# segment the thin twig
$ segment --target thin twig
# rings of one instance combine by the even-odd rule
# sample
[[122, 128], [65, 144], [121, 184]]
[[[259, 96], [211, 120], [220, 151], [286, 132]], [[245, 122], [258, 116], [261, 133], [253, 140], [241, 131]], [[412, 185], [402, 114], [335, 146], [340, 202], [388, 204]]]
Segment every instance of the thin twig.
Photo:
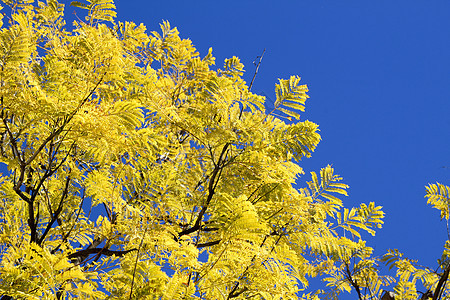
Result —
[[[256, 68], [251, 82], [248, 89], [250, 92], [253, 85], [254, 81], [259, 70], [260, 65], [262, 61], [262, 59], [266, 50], [267, 49], [264, 49], [261, 55], [262, 56], [258, 56], [259, 58], [258, 65], [257, 63]], [[240, 109], [239, 119], [241, 119], [244, 107], [243, 104]]]
[[223, 169], [225, 163], [227, 150], [230, 145], [229, 143], [226, 143], [220, 155], [217, 163], [212, 173], [208, 186], [208, 195], [204, 205], [203, 206], [197, 217], [194, 225], [190, 228], [185, 229], [178, 234], [178, 238], [182, 237], [181, 236], [189, 234], [201, 229], [200, 225], [202, 221], [204, 215], [215, 193], [218, 182], [219, 182], [221, 173]]
[[131, 286], [129, 299], [131, 300], [132, 298], [133, 288], [135, 279], [135, 275], [138, 261], [139, 260], [139, 256], [140, 250], [143, 244], [144, 238], [148, 229], [148, 222], [147, 222], [145, 230], [143, 235], [138, 249], [137, 248], [138, 253], [137, 253], [134, 267], [132, 281]]
[[262, 61], [264, 54], [266, 50], [267, 49], [264, 49], [260, 57], [259, 55], [257, 58], [259, 57], [259, 59], [258, 63], [256, 67], [256, 69], [251, 82], [249, 86], [249, 92], [251, 89], [257, 74], [259, 70], [260, 65]]
[[58, 219], [63, 207], [63, 203], [68, 194], [70, 180], [70, 176], [67, 176], [65, 187], [62, 194], [59, 205], [58, 206], [54, 214], [51, 215], [51, 219], [47, 225], [47, 226], [44, 232], [40, 238], [37, 242], [38, 245], [41, 245], [45, 238], [48, 233], [56, 220]]

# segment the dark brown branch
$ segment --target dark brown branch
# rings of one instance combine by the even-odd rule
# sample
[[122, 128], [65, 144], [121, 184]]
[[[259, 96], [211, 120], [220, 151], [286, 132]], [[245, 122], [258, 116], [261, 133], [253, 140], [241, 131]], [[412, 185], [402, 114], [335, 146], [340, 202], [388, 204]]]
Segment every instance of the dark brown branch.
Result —
[[210, 232], [219, 230], [219, 228], [213, 227], [212, 228], [208, 227], [204, 227], [203, 226], [202, 231], [206, 232]]
[[19, 163], [20, 169], [20, 173], [18, 181], [16, 182], [14, 176], [14, 185], [13, 189], [21, 198], [22, 199], [28, 203], [30, 203], [30, 198], [23, 193], [20, 189], [23, 183], [26, 169], [26, 163], [25, 165], [24, 160], [20, 155], [20, 153], [18, 147], [17, 142], [12, 133], [5, 119], [2, 120], [4, 124], [11, 141], [11, 145], [13, 152], [14, 156], [17, 156]]
[[212, 173], [208, 186], [208, 195], [204, 205], [203, 205], [201, 210], [198, 215], [194, 225], [190, 228], [185, 229], [178, 234], [178, 237], [189, 234], [201, 229], [201, 222], [206, 211], [215, 193], [215, 190], [219, 181], [221, 172], [223, 168], [223, 164], [225, 159], [225, 154], [230, 144], [226, 143], [219, 157], [219, 159]]
[[450, 266], [449, 264], [440, 278], [433, 295], [433, 300], [441, 299], [440, 298], [442, 292], [442, 289], [444, 284], [447, 280], [449, 276], [450, 270]]
[[237, 297], [249, 289], [247, 287], [244, 287], [242, 290], [238, 291], [237, 290], [238, 285], [235, 285], [235, 286], [228, 296], [227, 299], [237, 298], [235, 297]]
[[350, 271], [348, 264], [346, 262], [346, 269], [347, 279], [348, 279], [350, 283], [356, 291], [358, 295], [358, 299], [362, 300], [363, 299], [362, 297], [360, 288], [356, 281], [353, 278]]
[[60, 127], [51, 133], [43, 142], [39, 147], [28, 159], [25, 163], [25, 165], [29, 165], [37, 156], [47, 144], [47, 143], [51, 141], [64, 130], [64, 128], [67, 123], [63, 123]]
[[207, 247], [219, 244], [221, 241], [222, 240], [217, 240], [215, 241], [203, 243], [201, 243], [195, 246], [198, 248], [200, 248]]
[[[38, 192], [44, 183], [46, 179], [53, 175], [62, 165], [67, 159], [69, 155], [75, 144], [75, 142], [73, 142], [66, 155], [57, 166], [55, 166], [52, 170], [52, 164], [54, 160], [56, 154], [54, 155], [51, 154], [50, 151], [52, 151], [53, 145], [53, 143], [50, 143], [50, 147], [49, 154], [48, 169], [47, 167], [43, 176], [33, 190], [34, 190], [34, 192], [32, 196], [31, 201], [34, 201], [35, 197], [37, 196]], [[58, 151], [59, 145], [56, 150], [54, 151]]]
[[227, 299], [231, 299], [232, 298], [237, 296], [234, 296], [234, 294], [238, 288], [239, 287], [239, 283], [240, 282], [236, 283], [232, 290], [230, 292], [227, 298]]
[[29, 201], [28, 204], [28, 214], [29, 212], [28, 224], [30, 228], [31, 233], [30, 234], [30, 241], [35, 243], [37, 239], [37, 228], [35, 220], [34, 211], [34, 203], [31, 201]]
[[[34, 200], [45, 179], [49, 177], [60, 167], [67, 157], [62, 161], [57, 168], [51, 170], [51, 163], [49, 165], [49, 170], [47, 170], [43, 177], [34, 190], [33, 194], [30, 198], [23, 193], [20, 189], [23, 183], [26, 168], [37, 156], [47, 144], [63, 131], [65, 126], [69, 123], [79, 109], [89, 98], [94, 92], [103, 79], [103, 75], [101, 78], [90, 92], [87, 97], [84, 98], [78, 106], [68, 117], [64, 118], [64, 121], [62, 125], [48, 136], [40, 146], [26, 161], [24, 156], [21, 157], [16, 140], [13, 135], [5, 119], [2, 120], [7, 130], [11, 140], [11, 145], [15, 154], [18, 158], [20, 167], [20, 171], [19, 180], [15, 184], [13, 189], [22, 199], [28, 203], [28, 211], [29, 215], [28, 224], [30, 228], [30, 241], [36, 243], [38, 238], [37, 229], [38, 218], [35, 218]], [[52, 159], [48, 158], [51, 162], [54, 158], [52, 154]], [[48, 226], [46, 231], [49, 230]]]
[[[84, 193], [84, 189], [83, 191], [83, 195], [78, 209], [78, 212], [74, 221], [71, 227], [65, 234], [62, 239], [60, 244], [54, 249], [50, 252], [53, 254], [60, 249], [61, 245], [62, 247], [63, 242], [66, 242], [68, 237], [71, 233], [76, 224], [78, 219], [81, 212], [85, 197]], [[69, 218], [70, 219], [71, 215]]]
[[[43, 185], [46, 179], [53, 175], [61, 166], [66, 160], [74, 144], [73, 143], [69, 150], [67, 155], [63, 159], [60, 164], [53, 169], [51, 169], [51, 165], [54, 159], [54, 155], [49, 152], [49, 166], [46, 170], [43, 176], [35, 186], [32, 190], [31, 198], [28, 199], [27, 204], [28, 202], [29, 214], [30, 216], [28, 222], [31, 232], [31, 242], [35, 242], [39, 245], [42, 243], [51, 228], [51, 227], [58, 218], [62, 210], [63, 201], [67, 196], [70, 177], [67, 178], [66, 184], [65, 188], [63, 192], [62, 198], [58, 206], [56, 214], [50, 213], [52, 214], [50, 222], [48, 223], [43, 235], [37, 241], [37, 225], [39, 221], [39, 209], [36, 219], [34, 213], [34, 202], [37, 195], [39, 191]], [[20, 196], [19, 191], [21, 194], [19, 182], [17, 183], [18, 190], [15, 190]], [[51, 150], [53, 147], [53, 142], [50, 145]]]
[[118, 251], [101, 248], [90, 248], [82, 250], [76, 252], [69, 255], [68, 256], [69, 259], [73, 259], [81, 257], [85, 257], [91, 254], [100, 254], [108, 256], [113, 256], [113, 255], [121, 257], [132, 251], [136, 251], [139, 249], [133, 249], [121, 251]]
[[263, 186], [264, 186], [264, 182], [263, 184], [259, 186], [248, 196], [247, 201], [251, 201], [250, 200], [257, 191]]
[[[239, 276], [238, 280], [235, 284], [235, 285], [229, 294], [227, 298], [228, 299], [230, 299], [238, 296], [244, 292], [248, 290], [245, 286], [240, 292], [236, 293], [236, 291], [240, 285], [239, 280], [241, 280], [245, 275], [248, 271], [256, 258], [256, 255], [254, 255], [251, 261], [251, 262], [246, 268], [243, 273]], [[270, 250], [269, 254], [273, 252], [273, 251], [280, 241], [284, 234], [280, 234], [279, 233], [278, 238], [272, 247], [271, 252]], [[271, 233], [267, 235], [266, 235], [263, 240], [260, 246], [260, 249], [264, 245], [268, 237], [276, 234]], [[284, 227], [285, 227], [291, 222], [292, 218], [285, 223]], [[265, 261], [261, 263], [264, 265]]]
[[68, 176], [66, 180], [65, 188], [64, 189], [61, 198], [59, 205], [58, 203], [58, 207], [55, 212], [55, 213], [52, 214], [50, 222], [48, 223], [46, 228], [44, 232], [40, 238], [37, 243], [39, 246], [43, 242], [48, 233], [56, 220], [58, 219], [63, 207], [63, 203], [68, 194], [69, 185], [70, 181], [70, 176]]
[[[28, 203], [31, 203], [31, 199], [20, 190], [20, 186], [22, 185], [23, 181], [23, 176], [20, 176], [18, 181], [13, 188], [14, 192], [15, 190], [16, 194], [18, 194], [21, 199]], [[22, 170], [21, 173], [22, 175]]]
[[271, 220], [270, 219], [284, 210], [283, 206], [282, 208], [281, 208], [276, 212], [272, 214], [272, 215], [265, 219], [265, 221]]
[[[429, 290], [428, 290], [424, 293], [422, 293], [422, 295], [420, 299], [421, 300], [426, 300], [432, 298], [433, 298], [433, 293]], [[394, 298], [391, 299], [395, 300]], [[384, 300], [383, 298], [382, 300]]]
[[276, 183], [274, 187], [267, 192], [262, 195], [253, 201], [252, 204], [256, 204], [258, 202], [264, 197], [269, 194], [276, 189], [279, 185], [279, 183]]
[[20, 154], [16, 139], [14, 137], [5, 119], [2, 120], [4, 124], [11, 141], [11, 145], [13, 152], [14, 155], [18, 157], [19, 163], [21, 167], [21, 168], [26, 166], [25, 165], [24, 158], [21, 157]]

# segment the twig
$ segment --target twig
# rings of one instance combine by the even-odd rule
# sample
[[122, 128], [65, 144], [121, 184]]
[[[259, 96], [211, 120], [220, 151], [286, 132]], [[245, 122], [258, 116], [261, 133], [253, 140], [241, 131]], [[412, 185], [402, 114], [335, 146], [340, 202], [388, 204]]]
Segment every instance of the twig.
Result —
[[133, 288], [135, 279], [135, 275], [138, 261], [139, 260], [139, 256], [140, 250], [143, 244], [144, 238], [148, 229], [148, 222], [147, 222], [145, 230], [143, 235], [138, 249], [137, 248], [138, 253], [137, 253], [135, 262], [134, 267], [132, 281], [131, 286], [129, 299], [131, 300], [132, 298]]
[[266, 50], [267, 49], [264, 49], [260, 57], [259, 55], [257, 58], [259, 57], [259, 61], [256, 67], [256, 69], [251, 82], [249, 86], [249, 92], [251, 89], [257, 74], [259, 70], [260, 65], [262, 61], [264, 54]]
[[201, 210], [197, 217], [195, 224], [190, 228], [186, 229], [182, 231], [178, 234], [178, 238], [182, 237], [181, 236], [189, 234], [201, 229], [200, 225], [202, 221], [204, 215], [215, 193], [216, 188], [220, 178], [221, 173], [223, 169], [227, 150], [230, 145], [229, 143], [226, 143], [220, 155], [217, 163], [212, 173], [208, 186], [208, 195], [204, 205], [203, 205]]
[[44, 232], [40, 238], [37, 242], [38, 245], [42, 245], [41, 244], [50, 230], [55, 221], [58, 219], [63, 207], [63, 203], [68, 194], [69, 185], [70, 181], [70, 176], [67, 176], [65, 187], [62, 194], [60, 202], [56, 211], [52, 214], [50, 222], [48, 223], [46, 228]]
[[276, 183], [274, 187], [267, 192], [262, 195], [255, 200], [253, 201], [252, 202], [253, 205], [257, 203], [259, 201], [264, 197], [269, 194], [277, 188], [280, 184], [278, 183]]
[[[253, 77], [249, 86], [248, 90], [251, 91], [251, 89], [253, 85], [254, 81], [259, 70], [260, 65], [262, 61], [262, 59], [266, 50], [267, 49], [264, 49], [260, 57], [259, 55], [257, 58], [259, 57], [259, 60], [254, 73]], [[239, 119], [241, 119], [244, 107], [243, 104], [240, 109]]]
[[[242, 279], [248, 271], [258, 255], [255, 254], [252, 259], [250, 264], [248, 265], [247, 266], [243, 273], [239, 276], [233, 288], [230, 292], [227, 298], [227, 300], [237, 297], [243, 293], [249, 289], [245, 285], [238, 293], [237, 290], [238, 289], [240, 284], [239, 280], [243, 280]], [[281, 239], [284, 235], [280, 234], [272, 247], [270, 253], [269, 251], [269, 255], [273, 252], [276, 246], [277, 246]], [[260, 246], [261, 249], [264, 245], [268, 237], [272, 235], [272, 233], [270, 234], [265, 236]], [[283, 227], [285, 227], [291, 222], [292, 218], [287, 221]], [[263, 264], [269, 259], [265, 259], [262, 263]]]

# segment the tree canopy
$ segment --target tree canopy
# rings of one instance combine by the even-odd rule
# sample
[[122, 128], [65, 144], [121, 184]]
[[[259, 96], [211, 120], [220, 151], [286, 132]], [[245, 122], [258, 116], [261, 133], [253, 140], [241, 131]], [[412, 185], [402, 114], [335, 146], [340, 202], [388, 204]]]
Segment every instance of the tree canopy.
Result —
[[[5, 299], [291, 299], [336, 299], [341, 292], [355, 291], [361, 299], [377, 299], [383, 291], [382, 287], [394, 281], [391, 277], [379, 275], [378, 262], [362, 237], [363, 232], [373, 235], [382, 224], [383, 212], [373, 202], [346, 209], [341, 199], [348, 187], [330, 165], [305, 176], [300, 160], [310, 156], [320, 141], [318, 125], [299, 116], [305, 109], [308, 89], [298, 76], [282, 79], [275, 85], [276, 101], [268, 105], [265, 97], [255, 94], [244, 80], [244, 67], [237, 57], [226, 59], [222, 68], [216, 68], [212, 50], [202, 58], [190, 40], [181, 38], [177, 29], [164, 22], [159, 30], [147, 33], [145, 25], [117, 21], [113, 0], [93, 0], [86, 3], [72, 2], [86, 16], [66, 26], [63, 4], [56, 1], [4, 0], [5, 5], [0, 34], [0, 120], [0, 158], [5, 170], [0, 179], [0, 295]], [[441, 266], [446, 273], [440, 275], [428, 269], [419, 269], [393, 249], [384, 259], [398, 268], [399, 279], [394, 292], [403, 299], [416, 299], [415, 282], [420, 278], [429, 290], [443, 292], [449, 271], [446, 255]], [[442, 211], [442, 216], [448, 219], [448, 186], [430, 185], [428, 195], [431, 203]], [[327, 290], [308, 291], [309, 279], [320, 277], [328, 286]]]

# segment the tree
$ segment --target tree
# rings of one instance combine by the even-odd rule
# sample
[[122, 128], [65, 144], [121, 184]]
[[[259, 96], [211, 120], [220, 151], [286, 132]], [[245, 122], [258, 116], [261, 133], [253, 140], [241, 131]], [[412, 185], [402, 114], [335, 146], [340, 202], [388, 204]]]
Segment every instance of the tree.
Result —
[[322, 291], [305, 294], [310, 277], [323, 277], [332, 289], [328, 297], [333, 298], [354, 287], [361, 299], [363, 289], [375, 296], [381, 294], [381, 285], [389, 283], [389, 277], [378, 276], [375, 260], [370, 258], [371, 250], [361, 238], [361, 230], [372, 234], [382, 225], [383, 211], [373, 203], [347, 210], [337, 195], [346, 195], [346, 186], [330, 165], [325, 167], [301, 188], [296, 186], [304, 172], [298, 163], [313, 152], [320, 140], [317, 124], [299, 120], [309, 91], [296, 75], [275, 85], [276, 101], [269, 110], [265, 98], [251, 92], [243, 78], [244, 68], [237, 57], [226, 59], [223, 68], [215, 70], [212, 50], [202, 59], [189, 39], [181, 39], [177, 30], [164, 21], [160, 33], [147, 34], [145, 26], [116, 21], [113, 0], [96, 0], [71, 4], [87, 11], [85, 20], [73, 21], [73, 29], [67, 29], [64, 18], [64, 5], [52, 0], [35, 4], [30, 0], [5, 0], [7, 20], [1, 23], [0, 138], [1, 162], [8, 168], [0, 179], [1, 204], [0, 209], [0, 293], [4, 299], [154, 299], [289, 299], [293, 298], [316, 299]]

